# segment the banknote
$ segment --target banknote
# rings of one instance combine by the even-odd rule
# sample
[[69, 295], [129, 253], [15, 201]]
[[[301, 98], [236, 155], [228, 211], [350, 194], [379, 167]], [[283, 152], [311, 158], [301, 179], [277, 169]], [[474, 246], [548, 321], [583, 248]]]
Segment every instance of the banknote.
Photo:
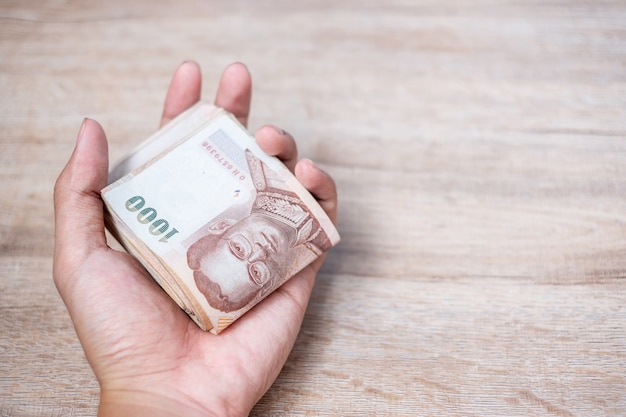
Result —
[[281, 161], [264, 153], [244, 127], [229, 113], [209, 103], [199, 102], [135, 149], [109, 172], [109, 184], [101, 193], [106, 209], [106, 226], [126, 250], [137, 258], [151, 275], [180, 307], [203, 329], [217, 334], [252, 308], [290, 278], [338, 242], [340, 238], [336, 229], [322, 208]]

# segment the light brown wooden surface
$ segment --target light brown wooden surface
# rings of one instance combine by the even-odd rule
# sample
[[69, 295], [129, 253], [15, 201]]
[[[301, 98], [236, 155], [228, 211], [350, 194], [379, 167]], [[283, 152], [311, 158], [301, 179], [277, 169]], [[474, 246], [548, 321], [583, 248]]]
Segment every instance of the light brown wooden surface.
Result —
[[593, 0], [515, 1], [394, 0], [385, 2], [195, 1], [14, 1], [0, 2], [0, 416], [94, 416], [99, 390], [50, 276], [53, 241], [52, 184], [70, 154], [81, 119], [86, 115], [100, 120], [108, 133], [112, 160], [119, 157], [156, 128], [170, 75], [181, 61], [194, 58], [203, 66], [205, 96], [212, 97], [221, 69], [234, 60], [246, 62], [254, 77], [252, 129], [271, 122], [295, 134], [302, 154], [317, 161], [336, 178], [340, 196], [339, 230], [344, 241], [331, 252], [316, 284], [300, 336], [279, 379], [253, 411], [253, 416], [382, 415], [459, 416], [626, 416], [626, 2]]

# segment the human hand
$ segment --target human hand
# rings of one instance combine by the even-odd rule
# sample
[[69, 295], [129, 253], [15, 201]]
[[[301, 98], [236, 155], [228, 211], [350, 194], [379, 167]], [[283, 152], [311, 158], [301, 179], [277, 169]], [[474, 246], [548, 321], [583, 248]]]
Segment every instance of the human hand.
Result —
[[[55, 223], [54, 281], [66, 305], [87, 358], [99, 382], [101, 391], [99, 415], [169, 416], [246, 415], [276, 379], [292, 348], [300, 328], [316, 276], [324, 257], [318, 259], [295, 276], [218, 336], [202, 331], [186, 315], [161, 289], [132, 256], [107, 247], [100, 190], [106, 185], [108, 173], [108, 151], [105, 133], [96, 121], [85, 119], [79, 133], [73, 154], [58, 179], [54, 189]], [[314, 196], [332, 220], [336, 221], [337, 196], [334, 180], [309, 160], [297, 161], [296, 143], [289, 134], [271, 126], [263, 126], [255, 135], [260, 147], [269, 154], [279, 157]], [[223, 72], [214, 103], [231, 112], [245, 125], [248, 117], [251, 97], [251, 78], [245, 66], [234, 63]], [[161, 124], [168, 122], [200, 99], [201, 73], [196, 63], [186, 61], [175, 73], [167, 94]]]

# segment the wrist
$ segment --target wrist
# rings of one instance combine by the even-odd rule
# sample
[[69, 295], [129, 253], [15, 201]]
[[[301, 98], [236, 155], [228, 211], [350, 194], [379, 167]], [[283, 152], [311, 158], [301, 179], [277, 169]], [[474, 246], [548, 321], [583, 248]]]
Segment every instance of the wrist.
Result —
[[148, 392], [140, 389], [136, 390], [101, 390], [100, 401], [98, 411], [98, 417], [124, 417], [128, 416], [139, 417], [203, 417], [239, 415], [230, 410], [222, 404], [215, 403], [214, 408], [210, 409], [194, 403], [193, 399], [185, 398], [173, 399], [169, 397]]

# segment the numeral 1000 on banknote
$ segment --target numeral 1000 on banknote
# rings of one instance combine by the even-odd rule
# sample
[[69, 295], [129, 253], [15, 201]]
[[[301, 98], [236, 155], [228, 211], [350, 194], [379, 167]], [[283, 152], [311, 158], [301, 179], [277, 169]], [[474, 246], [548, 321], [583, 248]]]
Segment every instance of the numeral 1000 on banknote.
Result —
[[156, 219], [158, 215], [156, 209], [149, 207], [144, 208], [145, 200], [142, 196], [137, 195], [128, 199], [125, 204], [126, 209], [131, 212], [138, 212], [136, 219], [140, 224], [149, 224], [149, 233], [155, 236], [159, 236], [167, 232], [167, 234], [159, 239], [159, 242], [167, 243], [169, 238], [180, 232], [175, 228], [168, 230], [170, 226], [168, 221], [164, 219]]

